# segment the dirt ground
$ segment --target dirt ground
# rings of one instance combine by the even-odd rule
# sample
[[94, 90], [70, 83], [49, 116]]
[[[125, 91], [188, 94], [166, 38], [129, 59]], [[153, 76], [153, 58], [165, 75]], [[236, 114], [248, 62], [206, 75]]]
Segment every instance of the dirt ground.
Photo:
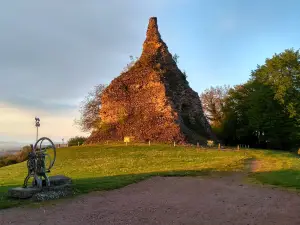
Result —
[[210, 178], [190, 177], [154, 177], [148, 180], [116, 190], [105, 192], [96, 192], [74, 198], [51, 203], [39, 208], [26, 207], [22, 208], [13, 208], [4, 210], [0, 210], [0, 225], [16, 224], [37, 225], [41, 224], [45, 225], [84, 224], [98, 224], [105, 225], [112, 224], [129, 225], [160, 224], [164, 225], [171, 224], [190, 224], [213, 225], [220, 224], [224, 225], [229, 224], [247, 225], [260, 224], [264, 225], [275, 224], [287, 225], [300, 224], [300, 218], [299, 214], [300, 204], [300, 197], [297, 193], [253, 185], [245, 184], [239, 176], [231, 176]]

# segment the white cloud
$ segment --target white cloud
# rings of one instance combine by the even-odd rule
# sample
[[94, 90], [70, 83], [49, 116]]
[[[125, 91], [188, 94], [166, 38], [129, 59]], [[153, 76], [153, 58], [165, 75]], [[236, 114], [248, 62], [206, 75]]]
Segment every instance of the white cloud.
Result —
[[29, 110], [20, 108], [6, 104], [0, 102], [0, 139], [8, 139], [18, 141], [34, 141], [35, 139], [36, 131], [34, 117], [39, 116], [41, 120], [41, 126], [39, 129], [39, 136], [46, 136], [50, 138], [54, 141], [59, 141], [63, 138], [66, 140], [73, 136], [78, 135], [82, 135], [86, 136], [88, 134], [82, 132], [76, 127], [74, 125], [73, 121], [75, 117], [78, 117], [78, 112], [75, 110], [63, 115], [52, 114], [38, 110]]
[[118, 75], [124, 66], [124, 57], [131, 55], [138, 55], [144, 39], [147, 24], [149, 16], [156, 16], [158, 12], [163, 12], [171, 1], [154, 0], [150, 2], [137, 0], [123, 1], [115, 0], [107, 1], [93, 0], [88, 2], [78, 1], [52, 1], [46, 2], [35, 0], [32, 0], [17, 4], [7, 1], [0, 8], [0, 81], [0, 140], [30, 141], [35, 139], [34, 117], [38, 115], [41, 119], [40, 135], [49, 137], [56, 141], [76, 135], [83, 135], [73, 124], [74, 118], [78, 117], [78, 100], [83, 97], [93, 86], [101, 83], [105, 84]]

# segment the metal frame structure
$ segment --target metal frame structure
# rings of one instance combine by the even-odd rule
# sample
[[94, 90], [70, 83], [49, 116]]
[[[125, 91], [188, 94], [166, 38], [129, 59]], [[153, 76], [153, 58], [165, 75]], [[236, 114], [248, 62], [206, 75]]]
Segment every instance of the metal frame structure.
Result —
[[[28, 182], [31, 177], [33, 177], [32, 187], [42, 188], [44, 186], [50, 187], [50, 182], [47, 173], [50, 173], [50, 170], [53, 166], [55, 162], [56, 158], [56, 148], [54, 144], [50, 139], [46, 137], [42, 137], [36, 141], [35, 146], [31, 145], [32, 150], [28, 155], [27, 167], [28, 169], [28, 174], [25, 179], [23, 187], [28, 187]], [[51, 144], [48, 145], [44, 145], [43, 147], [43, 141], [47, 141]], [[53, 158], [51, 158], [50, 153], [50, 151], [53, 151]], [[49, 165], [46, 165], [46, 160], [49, 160]]]

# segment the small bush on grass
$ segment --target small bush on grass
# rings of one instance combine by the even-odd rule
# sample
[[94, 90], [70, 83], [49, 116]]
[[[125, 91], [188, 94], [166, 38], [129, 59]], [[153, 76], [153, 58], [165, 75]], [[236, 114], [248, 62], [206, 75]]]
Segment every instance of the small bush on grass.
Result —
[[75, 136], [77, 137], [73, 137], [69, 139], [68, 144], [69, 148], [71, 146], [76, 146], [81, 145], [85, 142], [87, 138], [82, 136]]

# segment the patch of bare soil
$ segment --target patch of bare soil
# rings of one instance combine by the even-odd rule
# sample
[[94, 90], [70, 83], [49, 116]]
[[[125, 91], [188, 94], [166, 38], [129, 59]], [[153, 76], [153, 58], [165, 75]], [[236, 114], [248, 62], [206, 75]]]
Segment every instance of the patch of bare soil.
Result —
[[260, 167], [262, 162], [258, 160], [252, 160], [251, 163], [251, 172], [256, 172]]
[[242, 176], [233, 176], [209, 178], [191, 177], [155, 177], [139, 183], [130, 185], [121, 189], [105, 192], [96, 192], [74, 198], [74, 199], [63, 200], [51, 205], [47, 205], [39, 208], [32, 208], [28, 207], [20, 208], [14, 208], [0, 211], [0, 224], [36, 225], [41, 224], [45, 225], [82, 224], [99, 224], [103, 225], [114, 224], [128, 224], [132, 225], [145, 224], [160, 224], [164, 225], [171, 224], [208, 224], [212, 225], [219, 224], [225, 225], [258, 224], [268, 225], [273, 224], [287, 225], [300, 224], [299, 210], [300, 202], [300, 198], [297, 193], [243, 184], [242, 181]]

